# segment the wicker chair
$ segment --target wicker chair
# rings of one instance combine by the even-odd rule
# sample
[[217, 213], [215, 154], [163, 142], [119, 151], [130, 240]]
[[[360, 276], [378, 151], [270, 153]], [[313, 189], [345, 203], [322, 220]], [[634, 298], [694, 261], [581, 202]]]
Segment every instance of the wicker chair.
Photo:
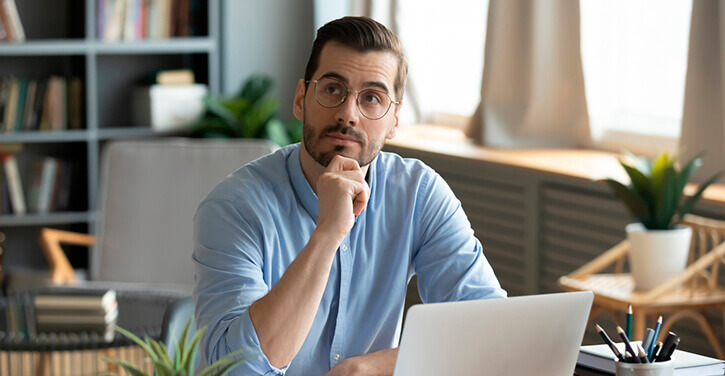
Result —
[[[629, 242], [625, 240], [570, 274], [559, 279], [558, 285], [568, 291], [593, 291], [595, 295], [594, 303], [590, 316], [590, 321], [602, 312], [609, 312], [615, 317], [627, 310], [629, 303], [633, 309], [633, 338], [638, 339], [643, 337], [648, 317], [653, 320], [659, 315], [663, 315], [664, 320], [660, 333], [662, 338], [678, 320], [689, 318], [697, 323], [718, 357], [725, 360], [725, 351], [704, 313], [709, 310], [721, 310], [725, 315], [725, 274], [721, 269], [721, 264], [725, 263], [725, 221], [709, 219], [688, 215], [682, 223], [693, 228], [691, 247], [687, 267], [682, 273], [658, 287], [648, 291], [635, 291], [632, 275], [623, 272], [630, 248]], [[614, 266], [613, 273], [602, 273], [607, 269]]]

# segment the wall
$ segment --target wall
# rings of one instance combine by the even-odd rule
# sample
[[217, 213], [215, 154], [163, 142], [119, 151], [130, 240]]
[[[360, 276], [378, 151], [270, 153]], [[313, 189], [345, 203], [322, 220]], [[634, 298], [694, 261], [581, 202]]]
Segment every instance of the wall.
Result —
[[292, 119], [292, 103], [298, 80], [303, 77], [305, 64], [308, 58], [314, 36], [314, 23], [313, 0], [277, 0], [269, 1], [247, 0], [224, 0], [222, 4], [221, 44], [222, 48], [221, 64], [222, 80], [222, 92], [226, 95], [237, 93], [246, 79], [253, 73], [265, 73], [272, 76], [275, 84], [271, 93], [280, 99], [279, 115], [284, 119]]

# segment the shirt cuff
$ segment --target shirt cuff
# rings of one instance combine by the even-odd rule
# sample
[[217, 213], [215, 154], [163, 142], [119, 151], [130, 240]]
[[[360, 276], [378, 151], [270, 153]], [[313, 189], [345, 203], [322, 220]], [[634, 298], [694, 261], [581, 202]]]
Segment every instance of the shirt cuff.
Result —
[[[233, 374], [237, 373], [241, 375], [254, 374], [269, 376], [284, 376], [289, 366], [288, 365], [280, 369], [272, 365], [262, 351], [259, 339], [250, 317], [248, 310], [230, 325], [227, 333], [228, 343], [232, 349], [252, 349], [258, 351], [258, 356], [240, 364], [235, 370]], [[237, 343], [234, 343], [237, 338], [241, 340]]]

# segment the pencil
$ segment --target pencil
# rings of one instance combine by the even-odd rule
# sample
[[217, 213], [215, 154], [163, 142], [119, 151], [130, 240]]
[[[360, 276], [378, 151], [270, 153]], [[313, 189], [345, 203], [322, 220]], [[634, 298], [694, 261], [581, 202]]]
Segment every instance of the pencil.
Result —
[[630, 303], [628, 306], [628, 311], [626, 315], [626, 332], [627, 338], [631, 338], [632, 332], [631, 334], [632, 328], [632, 315], [633, 317], [632, 307]]
[[650, 363], [649, 358], [648, 360], [647, 355], [645, 352], [643, 348], [640, 344], [637, 344], [638, 353], [640, 361], [643, 363]]
[[653, 340], [648, 349], [648, 354], [649, 358], [652, 358], [653, 356], [654, 349], [654, 345], [657, 340], [662, 324], [662, 316], [660, 315], [657, 321], [655, 328]]
[[631, 346], [630, 342], [623, 329], [618, 325], [617, 326], [617, 331], [619, 335], [622, 339], [625, 345], [626, 352], [630, 354], [636, 363], [641, 363], [637, 355]]
[[616, 346], [604, 330], [597, 324], [594, 325], [596, 325], [596, 329], [599, 334], [603, 339], [604, 341], [610, 348], [614, 354], [620, 361], [624, 361], [625, 360], [623, 355], [621, 354]]

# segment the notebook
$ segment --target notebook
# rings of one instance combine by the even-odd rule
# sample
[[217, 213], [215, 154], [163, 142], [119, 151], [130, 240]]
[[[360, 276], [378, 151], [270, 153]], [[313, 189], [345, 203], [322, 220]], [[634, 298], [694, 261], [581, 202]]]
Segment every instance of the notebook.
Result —
[[[675, 376], [682, 376], [725, 375], [725, 362], [720, 360], [676, 349], [672, 356], [675, 361]], [[596, 345], [582, 346], [579, 355], [577, 362], [578, 365], [598, 370], [607, 372], [614, 375], [616, 367], [613, 354], [610, 348], [605, 344]], [[624, 343], [616, 343], [617, 347], [624, 353]], [[641, 341], [632, 341], [633, 344], [641, 343]]]

